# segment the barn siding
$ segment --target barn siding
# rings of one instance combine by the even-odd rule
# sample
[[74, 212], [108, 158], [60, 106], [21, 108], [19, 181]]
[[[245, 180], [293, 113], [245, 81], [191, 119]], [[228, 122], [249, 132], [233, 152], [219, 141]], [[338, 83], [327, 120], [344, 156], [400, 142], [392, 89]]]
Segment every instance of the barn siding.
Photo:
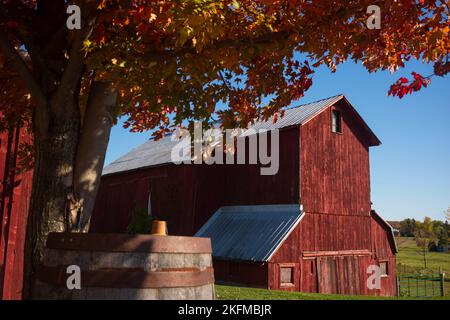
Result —
[[[377, 218], [371, 216], [369, 157], [368, 144], [351, 115], [338, 105], [342, 115], [342, 134], [331, 133], [331, 107], [300, 128], [298, 137], [301, 161], [299, 170], [301, 201], [306, 215], [270, 260], [268, 271], [270, 289], [297, 290], [308, 292], [375, 295], [396, 295], [394, 248], [389, 240], [389, 232]], [[367, 267], [372, 264], [379, 264], [380, 261], [388, 261], [390, 274], [381, 279], [382, 285], [381, 290], [368, 290], [367, 285]], [[300, 282], [293, 288], [280, 288], [279, 266], [288, 263], [294, 263], [296, 275]], [[352, 254], [305, 258], [302, 253], [313, 252], [345, 251], [366, 250], [366, 254]]]
[[351, 113], [344, 107], [337, 103], [336, 108], [342, 112], [342, 134], [331, 132], [331, 107], [300, 127], [301, 133], [301, 202], [306, 212], [353, 215], [366, 215], [370, 210], [370, 181], [368, 144], [364, 140], [364, 135], [362, 131], [353, 119]]
[[374, 262], [387, 261], [388, 263], [388, 276], [382, 278], [382, 286], [377, 295], [388, 296], [396, 295], [396, 272], [395, 268], [396, 262], [394, 251], [396, 250], [393, 236], [389, 236], [391, 230], [386, 226], [384, 222], [375, 215], [372, 215], [371, 224], [371, 228], [372, 250], [374, 254]]
[[[370, 216], [356, 216], [306, 213], [300, 223], [292, 232], [283, 244], [271, 258], [270, 263], [273, 267], [269, 269], [269, 275], [273, 278], [269, 280], [271, 289], [279, 289], [276, 265], [291, 262], [300, 263], [299, 276], [301, 280], [299, 291], [310, 292], [391, 296], [396, 294], [395, 251], [389, 235], [390, 230], [376, 217]], [[369, 290], [366, 283], [368, 276], [366, 272], [369, 265], [373, 264], [378, 265], [380, 261], [388, 261], [389, 275], [381, 279], [381, 290]], [[365, 250], [371, 255], [350, 254], [321, 257], [319, 253], [344, 250], [350, 251]], [[311, 253], [318, 252], [317, 257], [305, 257], [304, 253]], [[315, 273], [311, 273], [311, 263], [314, 263]]]
[[[279, 154], [279, 172], [275, 175], [270, 175], [262, 176], [260, 173], [260, 165], [230, 165], [222, 167], [227, 173], [227, 182], [226, 205], [254, 205], [277, 204], [298, 204], [299, 200], [299, 147], [298, 149], [299, 134], [298, 127], [288, 129], [280, 130], [279, 141], [280, 145]], [[270, 142], [268, 148], [270, 151]]]
[[91, 223], [90, 232], [109, 233], [124, 233], [131, 219], [133, 207], [137, 205], [142, 208], [147, 208], [147, 202], [150, 191], [152, 196], [152, 210], [154, 215], [161, 219], [167, 220], [170, 234], [179, 235], [191, 235], [193, 231], [193, 213], [196, 208], [193, 203], [193, 184], [198, 183], [201, 177], [194, 179], [195, 166], [173, 165], [158, 167], [143, 171], [137, 171], [121, 175], [115, 175], [103, 177], [99, 191]]
[[0, 186], [1, 193], [0, 204], [0, 217], [1, 221], [0, 230], [0, 299], [20, 299], [22, 295], [24, 248], [26, 225], [32, 181], [32, 171], [17, 172], [16, 168], [17, 162], [17, 148], [21, 142], [30, 142], [30, 135], [24, 130], [17, 128], [9, 132], [4, 132], [0, 134], [0, 179], [2, 182]]
[[254, 287], [268, 288], [268, 263], [256, 263], [213, 259], [215, 260], [213, 261], [215, 278], [218, 283], [229, 284], [236, 284]]
[[302, 251], [326, 251], [349, 250], [371, 250], [371, 240], [370, 236], [371, 228], [371, 220], [370, 216], [353, 216], [326, 214], [306, 213], [298, 226], [285, 241], [283, 246], [275, 253], [271, 260], [273, 262], [296, 261], [302, 258]]
[[[192, 235], [223, 205], [291, 204], [298, 203], [299, 195], [299, 186], [298, 182], [299, 170], [298, 160], [299, 155], [298, 144], [299, 135], [298, 127], [280, 131], [280, 147], [279, 170], [276, 175], [268, 176], [260, 176], [260, 165], [167, 165], [118, 174], [103, 176], [101, 182], [93, 214], [90, 231], [107, 233], [126, 232], [126, 228], [130, 221], [133, 202], [146, 209], [149, 190], [152, 192], [152, 206], [153, 214], [159, 218], [167, 220], [169, 233], [175, 235]], [[278, 190], [272, 189], [275, 184]]]

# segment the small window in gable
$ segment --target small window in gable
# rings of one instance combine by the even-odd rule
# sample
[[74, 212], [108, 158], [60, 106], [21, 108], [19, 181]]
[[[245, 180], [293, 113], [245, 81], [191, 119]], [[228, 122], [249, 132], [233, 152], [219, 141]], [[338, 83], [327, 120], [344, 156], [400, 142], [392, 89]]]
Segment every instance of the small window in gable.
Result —
[[381, 262], [379, 263], [380, 271], [380, 275], [383, 276], [387, 276], [388, 274], [388, 264], [385, 260], [385, 262]]
[[292, 267], [280, 267], [280, 286], [290, 286], [294, 285], [294, 268]]
[[342, 133], [342, 119], [341, 114], [339, 110], [332, 110], [332, 132], [337, 133]]

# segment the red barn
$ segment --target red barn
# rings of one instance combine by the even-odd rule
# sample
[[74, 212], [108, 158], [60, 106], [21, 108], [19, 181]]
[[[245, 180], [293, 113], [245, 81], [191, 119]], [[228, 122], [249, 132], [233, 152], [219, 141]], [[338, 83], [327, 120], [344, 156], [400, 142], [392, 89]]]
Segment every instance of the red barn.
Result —
[[[91, 232], [125, 232], [135, 203], [145, 208], [151, 198], [152, 213], [161, 219], [167, 220], [169, 232], [176, 235], [208, 234], [212, 239], [217, 280], [275, 289], [330, 293], [383, 295], [396, 295], [395, 260], [396, 247], [390, 226], [371, 209], [369, 159], [369, 148], [381, 143], [345, 97], [340, 95], [286, 110], [285, 115], [277, 121], [258, 122], [252, 127], [256, 129], [279, 129], [279, 169], [276, 175], [260, 175], [260, 165], [245, 164], [241, 165], [198, 165], [188, 164], [176, 165], [171, 162], [171, 151], [176, 143], [167, 137], [159, 141], [149, 141], [114, 162], [105, 168], [91, 224]], [[222, 212], [235, 212], [233, 208], [253, 213], [245, 221], [254, 232], [250, 248], [245, 247], [249, 241], [243, 241], [247, 235], [237, 220], [218, 229], [236, 242], [219, 242], [220, 236], [205, 227], [215, 225], [211, 221], [234, 220]], [[368, 265], [379, 265], [382, 271], [381, 289], [369, 290], [366, 285]], [[232, 252], [236, 246], [245, 254], [241, 256], [218, 254], [223, 251]], [[261, 223], [268, 226], [264, 233], [256, 226]], [[269, 245], [263, 244], [271, 234], [273, 243]], [[281, 225], [285, 230], [275, 236]]]
[[7, 132], [0, 133], [0, 219], [1, 223], [0, 228], [0, 300], [13, 299], [20, 299], [22, 295], [23, 269], [25, 234], [28, 209], [32, 183], [32, 176], [33, 174], [31, 170], [23, 172], [17, 169], [18, 165], [18, 157], [19, 145], [24, 142], [28, 143], [31, 139], [26, 130], [17, 127]]

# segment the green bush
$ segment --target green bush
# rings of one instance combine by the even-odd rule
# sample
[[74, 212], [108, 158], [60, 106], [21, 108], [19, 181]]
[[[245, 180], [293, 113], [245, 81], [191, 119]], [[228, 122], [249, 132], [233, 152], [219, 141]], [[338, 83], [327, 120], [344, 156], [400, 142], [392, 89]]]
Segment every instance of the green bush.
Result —
[[132, 216], [130, 224], [127, 227], [127, 232], [130, 234], [150, 234], [152, 226], [152, 221], [157, 218], [149, 215], [148, 216], [147, 210], [141, 207], [134, 203], [132, 211]]

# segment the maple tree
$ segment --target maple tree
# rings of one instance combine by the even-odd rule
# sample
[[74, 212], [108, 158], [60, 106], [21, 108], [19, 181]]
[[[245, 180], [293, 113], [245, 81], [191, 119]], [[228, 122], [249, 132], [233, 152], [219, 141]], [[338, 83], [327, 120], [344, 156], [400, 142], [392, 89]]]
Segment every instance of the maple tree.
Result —
[[[419, 59], [434, 63], [435, 76], [444, 76], [450, 71], [449, 8], [448, 1], [411, 0], [361, 1], [327, 0], [242, 1], [188, 0], [167, 1], [133, 0], [96, 0], [72, 1], [81, 8], [82, 20], [81, 29], [69, 30], [66, 26], [68, 2], [61, 0], [0, 0], [0, 12], [1, 128], [8, 128], [19, 123], [28, 126], [34, 137], [34, 173], [33, 190], [27, 228], [26, 260], [28, 265], [26, 275], [30, 280], [41, 259], [46, 236], [50, 231], [87, 231], [111, 128], [119, 116], [126, 116], [125, 126], [133, 131], [153, 130], [157, 138], [188, 121], [198, 120], [208, 123], [218, 118], [224, 127], [245, 127], [257, 118], [266, 119], [294, 101], [300, 99], [312, 84], [314, 69], [324, 64], [334, 71], [339, 64], [349, 59], [361, 62], [369, 72], [388, 69], [394, 71], [404, 66], [409, 59]], [[389, 93], [400, 97], [429, 84], [429, 78], [415, 74], [412, 82], [402, 78], [392, 86]], [[368, 30], [366, 8], [370, 5], [379, 5], [382, 16], [381, 29]]]

